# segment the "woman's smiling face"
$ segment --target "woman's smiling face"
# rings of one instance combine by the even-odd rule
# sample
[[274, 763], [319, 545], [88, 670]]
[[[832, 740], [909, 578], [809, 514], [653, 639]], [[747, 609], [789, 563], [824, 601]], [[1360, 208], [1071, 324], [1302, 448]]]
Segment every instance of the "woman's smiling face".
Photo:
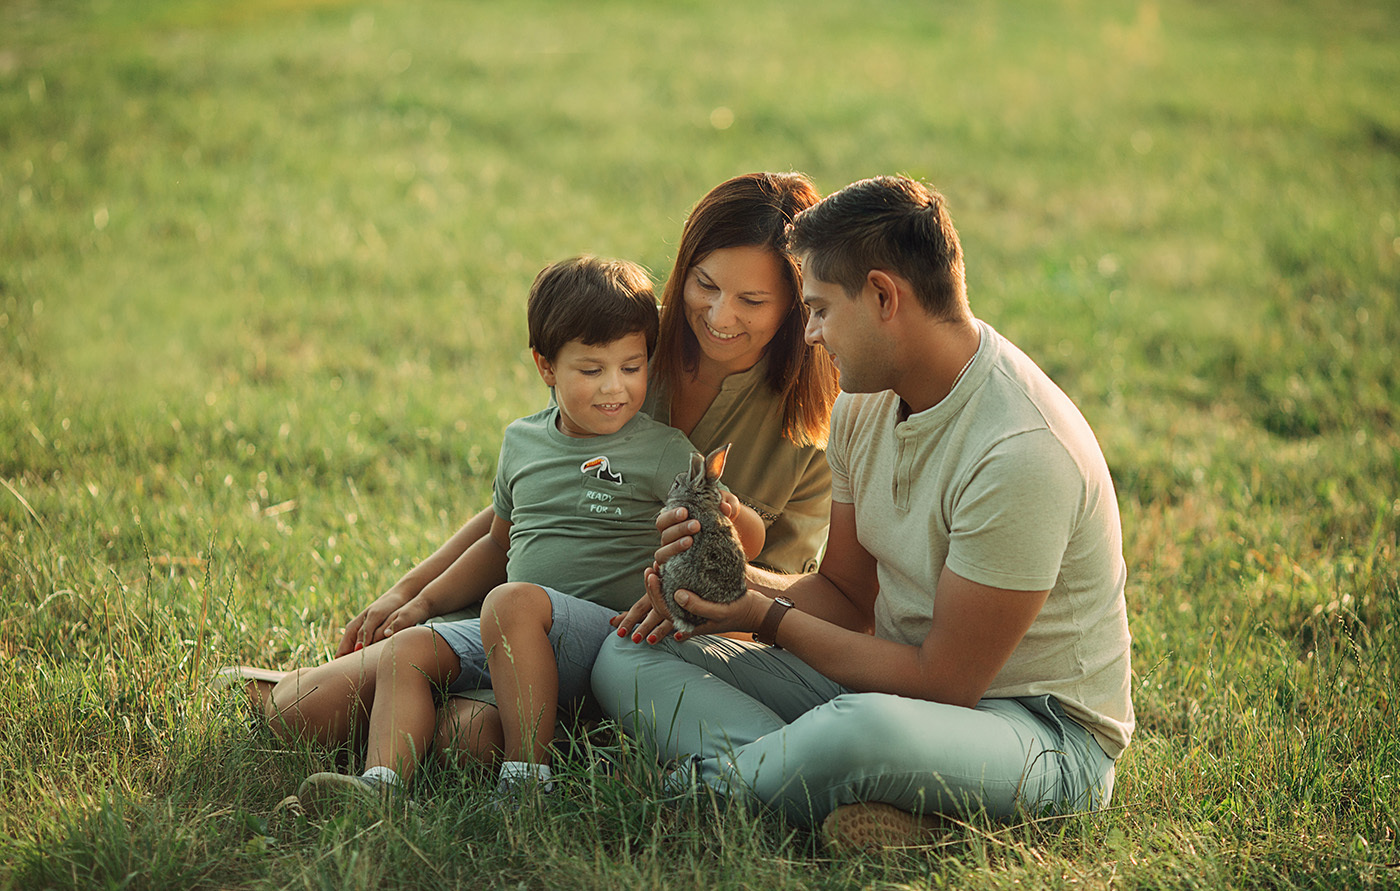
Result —
[[686, 318], [704, 356], [728, 373], [743, 372], [758, 362], [793, 303], [779, 258], [765, 247], [746, 246], [717, 249], [699, 260], [688, 271], [684, 287], [684, 301]]

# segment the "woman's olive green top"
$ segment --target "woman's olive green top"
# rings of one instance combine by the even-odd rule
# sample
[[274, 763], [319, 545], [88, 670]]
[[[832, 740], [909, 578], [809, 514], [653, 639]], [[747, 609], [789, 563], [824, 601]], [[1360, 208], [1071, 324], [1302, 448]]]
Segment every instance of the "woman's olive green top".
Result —
[[[830, 473], [824, 449], [814, 446], [798, 447], [782, 435], [782, 404], [779, 396], [765, 381], [766, 358], [747, 371], [726, 377], [716, 398], [688, 436], [697, 450], [703, 453], [732, 442], [723, 476], [724, 485], [762, 517], [767, 527], [765, 545], [753, 563], [782, 572], [795, 573], [815, 569], [818, 554], [825, 542], [830, 513]], [[644, 408], [656, 420], [670, 424], [670, 394], [653, 381]]]

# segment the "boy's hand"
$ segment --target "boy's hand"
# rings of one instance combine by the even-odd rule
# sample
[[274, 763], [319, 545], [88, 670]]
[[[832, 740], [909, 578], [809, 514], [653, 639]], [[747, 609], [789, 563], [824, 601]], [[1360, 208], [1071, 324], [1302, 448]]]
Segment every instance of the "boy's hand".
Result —
[[383, 638], [382, 630], [384, 624], [393, 613], [413, 598], [412, 594], [396, 585], [378, 598], [368, 607], [352, 619], [346, 626], [336, 651], [336, 657], [344, 656]]
[[721, 491], [721, 502], [720, 507], [722, 514], [732, 521], [738, 514], [742, 503], [735, 494], [729, 491]]
[[421, 598], [414, 598], [394, 612], [384, 623], [381, 636], [387, 638], [397, 631], [415, 626], [432, 617], [433, 613], [427, 604], [423, 602]]

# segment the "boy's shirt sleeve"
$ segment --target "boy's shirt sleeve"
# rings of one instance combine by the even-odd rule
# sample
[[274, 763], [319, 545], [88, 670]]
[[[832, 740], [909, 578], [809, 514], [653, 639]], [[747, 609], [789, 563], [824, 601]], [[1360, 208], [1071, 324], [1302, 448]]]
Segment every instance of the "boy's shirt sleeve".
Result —
[[498, 457], [497, 470], [493, 485], [493, 509], [497, 516], [507, 520], [511, 520], [513, 508], [513, 500], [509, 482], [511, 471], [508, 465], [508, 456], [513, 452], [509, 447], [510, 442], [513, 437], [511, 427], [508, 426], [504, 434], [501, 448]]
[[690, 456], [695, 450], [689, 440], [681, 433], [669, 427], [670, 434], [658, 458], [657, 467], [654, 477], [654, 496], [659, 505], [665, 501], [676, 476], [681, 473], [689, 472]]

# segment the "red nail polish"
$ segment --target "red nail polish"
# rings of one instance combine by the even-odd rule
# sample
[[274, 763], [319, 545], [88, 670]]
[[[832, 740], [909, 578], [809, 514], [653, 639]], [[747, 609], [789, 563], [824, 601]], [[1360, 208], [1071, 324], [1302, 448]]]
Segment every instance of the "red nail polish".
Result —
[[642, 641], [642, 637], [639, 633], [632, 635], [632, 641], [635, 643], [639, 643]]
[[657, 637], [653, 634], [648, 636], [647, 641], [650, 644], [656, 644], [658, 641]]

